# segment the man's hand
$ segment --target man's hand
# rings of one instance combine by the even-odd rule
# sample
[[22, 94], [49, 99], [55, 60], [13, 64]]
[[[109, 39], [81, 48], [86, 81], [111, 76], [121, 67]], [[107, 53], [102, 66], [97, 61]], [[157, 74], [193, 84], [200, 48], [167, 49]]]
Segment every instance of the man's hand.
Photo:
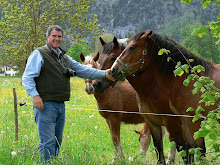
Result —
[[110, 80], [112, 81], [116, 81], [118, 79], [113, 78], [112, 75], [111, 69], [107, 69], [106, 71], [105, 69], [105, 77]]
[[38, 95], [36, 96], [34, 96], [33, 99], [34, 106], [39, 110], [43, 110], [44, 108], [43, 102], [42, 98]]

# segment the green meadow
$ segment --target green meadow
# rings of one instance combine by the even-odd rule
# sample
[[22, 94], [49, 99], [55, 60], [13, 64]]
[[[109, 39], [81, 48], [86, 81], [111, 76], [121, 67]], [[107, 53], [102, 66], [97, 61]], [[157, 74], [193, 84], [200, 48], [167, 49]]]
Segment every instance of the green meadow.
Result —
[[[83, 79], [75, 78], [71, 78], [71, 98], [69, 102], [66, 102], [66, 120], [63, 141], [60, 154], [52, 164], [71, 165], [96, 165], [119, 164], [138, 165], [147, 164], [152, 165], [157, 163], [156, 154], [154, 150], [152, 141], [146, 156], [139, 155], [139, 150], [140, 148], [137, 134], [133, 130], [140, 130], [143, 124], [135, 125], [128, 125], [122, 124], [121, 131], [121, 138], [123, 150], [125, 154], [125, 159], [121, 160], [116, 160], [112, 163], [114, 156], [114, 150], [108, 127], [104, 118], [99, 113], [97, 110], [96, 101], [93, 95], [88, 95], [84, 90], [84, 83]], [[25, 90], [21, 84], [21, 78], [0, 78], [0, 165], [28, 165], [39, 164], [38, 147], [38, 138], [37, 127], [35, 123], [32, 107], [32, 98], [26, 94]], [[16, 89], [18, 103], [23, 102], [30, 104], [26, 106], [18, 106], [18, 124], [19, 126], [18, 141], [15, 141], [15, 122], [14, 111], [13, 88]], [[214, 159], [217, 154], [208, 154], [208, 164], [220, 164], [219, 159]], [[167, 137], [164, 138], [164, 148], [165, 156], [167, 157], [170, 144]], [[177, 154], [176, 164], [183, 164], [183, 163], [179, 155]]]

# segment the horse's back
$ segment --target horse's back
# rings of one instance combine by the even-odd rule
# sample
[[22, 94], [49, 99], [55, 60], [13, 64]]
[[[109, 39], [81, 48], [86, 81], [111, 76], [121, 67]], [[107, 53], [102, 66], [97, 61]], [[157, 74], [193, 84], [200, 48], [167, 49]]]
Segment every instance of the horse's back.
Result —
[[220, 64], [217, 64], [213, 66], [213, 71], [211, 76], [209, 77], [216, 82], [215, 83], [214, 85], [218, 88], [220, 88]]

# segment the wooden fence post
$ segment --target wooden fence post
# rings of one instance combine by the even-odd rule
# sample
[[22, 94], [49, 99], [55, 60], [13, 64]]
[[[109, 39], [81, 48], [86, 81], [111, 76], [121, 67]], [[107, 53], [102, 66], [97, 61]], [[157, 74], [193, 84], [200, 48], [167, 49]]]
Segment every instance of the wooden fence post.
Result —
[[17, 143], [18, 139], [18, 119], [17, 104], [17, 99], [16, 90], [17, 89], [13, 88], [14, 103], [14, 107], [15, 121], [15, 140]]

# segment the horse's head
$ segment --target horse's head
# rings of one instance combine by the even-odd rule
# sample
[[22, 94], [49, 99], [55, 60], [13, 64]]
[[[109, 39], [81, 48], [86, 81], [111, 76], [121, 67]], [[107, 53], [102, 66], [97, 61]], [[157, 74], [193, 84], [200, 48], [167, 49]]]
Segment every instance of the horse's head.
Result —
[[[100, 56], [100, 60], [99, 58], [100, 64], [100, 68], [101, 70], [105, 70], [111, 68], [112, 65], [116, 59], [120, 54], [125, 47], [125, 42], [121, 44], [118, 42], [117, 38], [114, 37], [113, 41], [112, 41], [108, 43], [106, 42], [100, 37], [100, 41], [103, 47], [103, 50]], [[100, 80], [95, 80], [93, 81], [93, 85], [95, 89], [96, 92], [103, 93], [105, 92], [107, 88], [112, 87], [115, 85], [115, 82], [105, 79], [98, 79]]]
[[[81, 52], [80, 57], [81, 60], [83, 65], [87, 65], [89, 67], [98, 69], [99, 68], [99, 64], [97, 60], [98, 60], [99, 56], [99, 53], [96, 53], [98, 54], [94, 57], [88, 56], [85, 57]], [[89, 79], [85, 79], [85, 83], [86, 85], [85, 90], [88, 94], [92, 94], [94, 93], [94, 89], [92, 83], [93, 80]]]
[[152, 46], [148, 44], [150, 39], [149, 39], [152, 33], [152, 31], [147, 31], [144, 33], [145, 32], [141, 32], [133, 36], [133, 37], [128, 45], [123, 51], [113, 64], [111, 68], [112, 70], [112, 76], [118, 79], [123, 80], [128, 76], [131, 76], [140, 71], [143, 70], [149, 65], [152, 58], [151, 48]]
[[136, 130], [133, 131], [138, 134], [139, 134], [140, 150], [140, 154], [146, 155], [147, 152], [150, 144], [151, 142], [151, 134], [149, 129], [146, 123], [145, 122], [141, 130], [140, 131]]

